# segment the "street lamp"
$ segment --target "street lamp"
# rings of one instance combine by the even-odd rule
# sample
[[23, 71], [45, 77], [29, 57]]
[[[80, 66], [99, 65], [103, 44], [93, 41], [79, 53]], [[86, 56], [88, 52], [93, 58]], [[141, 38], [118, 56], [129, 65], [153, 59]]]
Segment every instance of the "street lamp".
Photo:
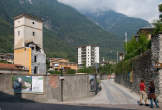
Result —
[[138, 41], [140, 36], [138, 35], [133, 36], [135, 37], [136, 41], [137, 43]]
[[63, 79], [64, 81], [63, 72], [64, 68], [62, 66], [60, 70], [61, 72], [61, 77], [60, 75], [61, 85], [61, 102], [63, 102]]

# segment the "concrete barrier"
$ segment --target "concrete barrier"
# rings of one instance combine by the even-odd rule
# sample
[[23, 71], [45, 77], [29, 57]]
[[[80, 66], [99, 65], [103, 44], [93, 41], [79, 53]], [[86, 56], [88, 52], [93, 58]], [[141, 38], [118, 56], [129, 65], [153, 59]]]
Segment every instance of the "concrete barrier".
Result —
[[[43, 86], [44, 92], [40, 94], [34, 93], [15, 93], [13, 87], [13, 82], [12, 80], [13, 76], [26, 76], [28, 75], [16, 74], [0, 74], [0, 102], [4, 102], [2, 101], [8, 102], [27, 101], [32, 102], [53, 103], [61, 100], [61, 85], [60, 76], [56, 75], [49, 75], [47, 76], [43, 75]], [[92, 93], [90, 90], [90, 86], [89, 75], [83, 74], [85, 75], [67, 75], [63, 76], [64, 80], [63, 81], [63, 100], [72, 100], [80, 98], [87, 97], [95, 95], [93, 91]], [[36, 75], [31, 75], [34, 76], [38, 76]]]

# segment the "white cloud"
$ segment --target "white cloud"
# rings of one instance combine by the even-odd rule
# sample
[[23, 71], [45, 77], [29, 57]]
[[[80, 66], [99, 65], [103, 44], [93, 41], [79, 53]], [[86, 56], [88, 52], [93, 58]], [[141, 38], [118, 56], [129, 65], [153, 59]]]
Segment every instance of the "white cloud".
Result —
[[142, 18], [151, 22], [152, 20], [157, 19], [158, 19], [159, 14], [158, 9], [158, 4], [162, 3], [161, 0], [57, 0], [60, 2], [70, 5], [75, 8], [79, 10], [95, 12], [98, 11], [112, 10], [116, 10], [114, 11], [119, 12], [125, 14], [129, 16], [135, 17]]

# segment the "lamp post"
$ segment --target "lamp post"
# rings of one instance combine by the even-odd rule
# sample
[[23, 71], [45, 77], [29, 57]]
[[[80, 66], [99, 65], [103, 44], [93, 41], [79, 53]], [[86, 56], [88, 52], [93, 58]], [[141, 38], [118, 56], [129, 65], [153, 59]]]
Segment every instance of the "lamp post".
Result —
[[136, 42], [138, 42], [139, 39], [139, 35], [135, 35]]
[[60, 70], [61, 72], [61, 77], [60, 75], [61, 85], [61, 102], [63, 102], [63, 79], [64, 81], [63, 72], [64, 68], [62, 66]]
[[97, 94], [98, 90], [97, 75], [99, 71], [98, 72], [99, 68], [99, 63], [97, 63], [95, 64], [96, 68], [95, 79], [95, 96]]

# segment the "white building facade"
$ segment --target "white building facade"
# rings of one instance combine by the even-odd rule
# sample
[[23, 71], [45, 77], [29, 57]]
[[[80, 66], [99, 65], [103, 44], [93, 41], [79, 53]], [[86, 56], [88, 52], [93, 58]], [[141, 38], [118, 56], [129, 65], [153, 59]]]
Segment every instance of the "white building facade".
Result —
[[78, 63], [79, 67], [80, 67], [87, 66], [85, 67], [95, 66], [95, 65], [100, 63], [99, 60], [99, 47], [97, 46], [87, 45], [89, 46], [78, 47]]

